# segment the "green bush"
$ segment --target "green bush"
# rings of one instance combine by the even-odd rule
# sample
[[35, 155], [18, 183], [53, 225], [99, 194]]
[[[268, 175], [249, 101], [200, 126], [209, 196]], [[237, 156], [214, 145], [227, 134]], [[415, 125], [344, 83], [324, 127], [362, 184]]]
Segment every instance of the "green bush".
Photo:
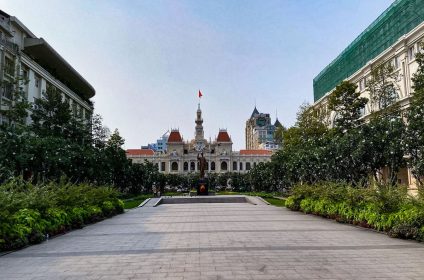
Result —
[[114, 206], [112, 202], [108, 201], [104, 201], [102, 204], [102, 210], [105, 216], [107, 216], [111, 215], [113, 210], [114, 210]]
[[65, 182], [42, 184], [44, 185], [34, 185], [18, 178], [0, 186], [0, 251], [19, 248], [29, 244], [37, 243], [43, 241], [47, 235], [53, 235], [65, 232], [67, 230], [83, 227], [86, 224], [98, 221], [106, 217], [123, 212], [123, 202], [118, 199], [118, 192], [112, 188], [108, 187], [97, 187], [86, 184], [75, 185]]
[[387, 232], [390, 236], [409, 239], [414, 239], [424, 241], [424, 200], [421, 198], [408, 197], [406, 188], [402, 187], [397, 187], [379, 186], [372, 188], [355, 188], [345, 184], [326, 183], [317, 185], [299, 185], [294, 187], [291, 194], [286, 201], [286, 207], [296, 211], [301, 211], [335, 219], [341, 222], [350, 223], [373, 228], [377, 230]]

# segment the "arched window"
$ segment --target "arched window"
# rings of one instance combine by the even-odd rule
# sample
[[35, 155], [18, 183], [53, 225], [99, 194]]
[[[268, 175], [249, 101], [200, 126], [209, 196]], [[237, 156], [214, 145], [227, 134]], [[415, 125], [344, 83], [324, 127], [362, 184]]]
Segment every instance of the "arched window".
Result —
[[193, 171], [195, 170], [195, 162], [191, 162], [190, 165], [190, 170]]
[[228, 169], [228, 165], [226, 161], [222, 161], [224, 162], [221, 162], [221, 170], [227, 171], [226, 170]]
[[237, 171], [237, 163], [235, 160], [233, 163], [233, 171]]
[[215, 168], [215, 163], [213, 160], [211, 163], [211, 170], [213, 170], [214, 172]]
[[176, 162], [172, 162], [171, 166], [171, 170], [174, 171], [178, 171], [178, 163]]
[[184, 171], [188, 171], [188, 162], [184, 162], [184, 166], [183, 164]]
[[251, 165], [250, 162], [247, 162], [246, 165], [246, 170], [250, 170], [251, 169]]

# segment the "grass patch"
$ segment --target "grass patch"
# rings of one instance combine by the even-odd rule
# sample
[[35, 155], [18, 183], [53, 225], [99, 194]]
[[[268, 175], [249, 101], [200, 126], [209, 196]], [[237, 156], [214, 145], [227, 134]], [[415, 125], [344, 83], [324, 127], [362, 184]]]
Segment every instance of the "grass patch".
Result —
[[235, 195], [246, 194], [244, 193], [238, 192], [226, 191], [222, 191], [215, 193], [218, 195]]
[[268, 192], [237, 192], [225, 191], [221, 191], [216, 193], [218, 195], [242, 195], [257, 196], [265, 199], [266, 198], [272, 198], [275, 196], [280, 196], [282, 195], [275, 192], [270, 193]]
[[153, 197], [154, 196], [150, 194], [146, 194], [144, 195], [140, 195], [123, 200], [124, 204], [124, 209], [130, 209], [138, 207], [145, 199]]
[[279, 207], [284, 207], [285, 205], [285, 199], [273, 198], [264, 198], [266, 201], [272, 205]]

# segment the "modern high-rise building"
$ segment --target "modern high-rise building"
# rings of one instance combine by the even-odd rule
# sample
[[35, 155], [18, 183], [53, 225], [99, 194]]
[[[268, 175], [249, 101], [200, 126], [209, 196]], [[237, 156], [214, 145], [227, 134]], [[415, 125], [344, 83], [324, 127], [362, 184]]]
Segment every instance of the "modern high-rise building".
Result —
[[[0, 82], [1, 86], [0, 95], [0, 105], [3, 109], [7, 109], [7, 100], [10, 99], [18, 81], [28, 100], [32, 102], [36, 99], [41, 97], [43, 92], [49, 87], [55, 87], [63, 94], [63, 98], [69, 101], [71, 107], [74, 114], [82, 119], [90, 119], [93, 111], [93, 106], [90, 100], [95, 94], [94, 88], [54, 49], [42, 38], [36, 36], [21, 22], [17, 18], [6, 13], [0, 10]], [[0, 114], [0, 123], [9, 123], [8, 119]], [[30, 121], [29, 117], [26, 122]]]
[[168, 130], [155, 142], [157, 143], [151, 143], [146, 146], [141, 146], [142, 149], [150, 149], [154, 151], [155, 152], [162, 153], [166, 153], [167, 147], [167, 143], [169, 136], [169, 130]]
[[[416, 53], [422, 51], [421, 43], [424, 39], [424, 0], [396, 0], [340, 54], [327, 66], [319, 74], [313, 81], [315, 108], [326, 110], [328, 97], [338, 84], [344, 80], [350, 81], [358, 85], [361, 96], [369, 98], [366, 85], [373, 68], [384, 63], [391, 63], [399, 78], [395, 83], [397, 88], [393, 92], [398, 103], [403, 111], [409, 107], [410, 98], [413, 93], [412, 82], [411, 78], [416, 71], [418, 66], [415, 60]], [[409, 169], [405, 167], [398, 174], [398, 182], [415, 188], [415, 181]], [[361, 113], [365, 119], [373, 112], [378, 111], [380, 105], [369, 102]], [[328, 121], [331, 124], [335, 117], [334, 112], [330, 112]]]
[[246, 121], [245, 134], [246, 149], [258, 149], [275, 150], [279, 148], [279, 144], [275, 143], [274, 135], [275, 131], [278, 126], [282, 126], [277, 117], [275, 124], [272, 124], [270, 114], [266, 113], [259, 113], [255, 105], [255, 107], [249, 119]]

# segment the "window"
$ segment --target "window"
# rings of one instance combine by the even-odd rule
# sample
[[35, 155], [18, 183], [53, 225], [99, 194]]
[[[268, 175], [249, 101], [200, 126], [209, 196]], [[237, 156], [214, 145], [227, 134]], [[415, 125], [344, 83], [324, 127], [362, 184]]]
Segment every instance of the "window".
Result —
[[87, 121], [91, 121], [91, 115], [89, 111], [86, 111], [85, 114], [85, 118]]
[[22, 78], [24, 81], [25, 82], [29, 80], [29, 70], [25, 67], [23, 67], [22, 70]]
[[414, 59], [415, 57], [415, 47], [413, 46], [409, 48], [408, 53], [408, 57], [410, 61]]
[[159, 171], [165, 171], [166, 166], [165, 162], [161, 162], [161, 170]]
[[239, 166], [239, 170], [242, 171], [243, 169], [243, 162], [240, 162]]
[[178, 171], [178, 163], [176, 162], [172, 162], [171, 165], [171, 170], [174, 171]]
[[378, 100], [380, 110], [386, 108], [397, 101], [398, 97], [398, 95], [394, 86], [392, 85], [387, 85], [385, 89], [383, 90], [385, 91], [384, 96], [379, 99], [381, 100]]
[[41, 80], [40, 82], [41, 78], [37, 75], [36, 74], [34, 79], [35, 87], [39, 88], [40, 86], [40, 84]]
[[184, 163], [183, 167], [184, 171], [188, 171], [188, 162], [184, 162]]
[[417, 53], [420, 53], [423, 49], [423, 42], [421, 41], [419, 42], [417, 42]]
[[237, 171], [237, 163], [235, 160], [233, 163], [233, 171]]
[[193, 171], [195, 170], [195, 164], [196, 163], [192, 162], [190, 164], [190, 170]]
[[226, 170], [228, 169], [228, 165], [226, 161], [222, 161], [224, 162], [221, 162], [221, 170], [227, 171]]
[[399, 58], [397, 55], [394, 59], [393, 65], [394, 67], [394, 69], [398, 69], [400, 67]]
[[247, 162], [246, 165], [246, 170], [250, 170], [251, 169], [251, 165], [250, 162]]
[[366, 111], [365, 112], [365, 107], [364, 107], [360, 109], [359, 108], [359, 113], [361, 117], [365, 115]]
[[6, 74], [13, 77], [14, 75], [14, 65], [13, 60], [7, 57], [5, 57], [5, 74]]
[[188, 150], [186, 149], [184, 149], [184, 154], [188, 154]]
[[359, 88], [360, 92], [364, 91], [366, 86], [365, 79], [366, 78], [364, 78], [360, 80], [359, 84]]
[[13, 89], [13, 85], [9, 83], [5, 83], [3, 86], [3, 95], [2, 93], [3, 97], [4, 97], [8, 99], [12, 99]]
[[257, 164], [255, 161], [253, 165], [255, 169], [256, 166]]
[[213, 160], [211, 163], [211, 169], [213, 172], [216, 168], [215, 167], [215, 163]]
[[84, 113], [84, 108], [82, 107], [80, 107], [79, 112], [79, 118], [82, 119], [83, 119]]
[[78, 111], [77, 106], [77, 105], [75, 101], [73, 101], [72, 104], [72, 112], [75, 117], [77, 114], [77, 109]]

